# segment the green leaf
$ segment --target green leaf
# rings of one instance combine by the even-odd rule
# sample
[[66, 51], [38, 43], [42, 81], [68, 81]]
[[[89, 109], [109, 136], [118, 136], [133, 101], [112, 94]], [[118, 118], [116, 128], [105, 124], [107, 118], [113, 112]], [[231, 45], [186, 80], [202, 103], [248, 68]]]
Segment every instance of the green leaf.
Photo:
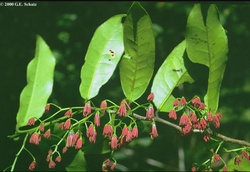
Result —
[[[236, 165], [234, 164], [235, 158], [235, 157], [231, 159], [227, 162], [227, 165], [228, 171], [236, 171], [234, 170], [241, 171], [249, 171], [250, 167], [250, 162], [248, 160], [244, 159], [241, 158], [242, 163], [239, 164], [241, 165]], [[222, 169], [220, 169], [221, 172], [223, 168], [222, 166]]]
[[86, 162], [84, 155], [84, 152], [81, 150], [80, 149], [74, 157], [71, 163], [64, 168], [68, 171], [86, 171], [87, 167]]
[[16, 129], [18, 131], [20, 127], [25, 126], [30, 118], [34, 117], [39, 118], [43, 115], [47, 101], [52, 92], [55, 63], [55, 59], [50, 49], [43, 39], [39, 35], [37, 36], [35, 56], [33, 60], [28, 64], [27, 71], [27, 84], [21, 93], [20, 98], [20, 105], [18, 113], [16, 118], [17, 122]]
[[184, 65], [183, 55], [184, 53], [186, 44], [184, 39], [179, 45], [177, 45], [165, 60], [157, 72], [153, 81], [151, 92], [154, 93], [154, 99], [153, 101], [155, 105], [158, 109], [159, 111], [168, 112], [173, 109], [173, 102], [175, 99], [171, 94], [175, 87], [184, 82], [188, 82], [192, 84], [193, 80], [189, 75]]
[[226, 65], [228, 49], [228, 43], [226, 33], [224, 29], [221, 25], [219, 20], [218, 11], [215, 5], [213, 4], [209, 6], [206, 22], [206, 27], [204, 24], [200, 4], [195, 4], [192, 10], [189, 15], [187, 23], [186, 32], [186, 47], [188, 56], [191, 61], [195, 63], [199, 63], [205, 65], [209, 68], [209, 73], [207, 93], [204, 99], [206, 105], [210, 108], [212, 113], [215, 114], [217, 110], [219, 101], [219, 97], [220, 89], [225, 69]]
[[122, 15], [117, 15], [112, 17], [97, 28], [91, 41], [88, 48], [85, 58], [85, 62], [81, 70], [81, 83], [79, 88], [81, 96], [85, 99], [90, 99], [94, 97], [98, 94], [100, 87], [108, 81], [112, 75], [124, 51], [123, 40], [123, 30], [121, 21], [125, 14], [120, 14]]
[[155, 53], [155, 39], [153, 30], [153, 26], [151, 20], [149, 16], [143, 7], [138, 2], [134, 2], [130, 8], [127, 16], [124, 23], [124, 43], [125, 53], [131, 57], [129, 58], [123, 57], [119, 65], [120, 71], [120, 75], [122, 88], [125, 95], [128, 100], [133, 101], [139, 98], [145, 91], [148, 85], [153, 74], [154, 69]]

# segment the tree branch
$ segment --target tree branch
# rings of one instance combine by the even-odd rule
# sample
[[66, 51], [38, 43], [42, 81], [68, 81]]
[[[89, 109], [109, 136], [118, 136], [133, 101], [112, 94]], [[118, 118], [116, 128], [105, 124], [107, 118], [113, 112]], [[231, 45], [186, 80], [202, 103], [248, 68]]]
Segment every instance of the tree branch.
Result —
[[[221, 139], [222, 140], [226, 142], [229, 142], [239, 144], [243, 146], [247, 146], [250, 147], [250, 143], [243, 140], [234, 139], [223, 135], [212, 131], [211, 130], [206, 132], [210, 133], [209, 134]], [[167, 125], [172, 127], [178, 130], [179, 131], [181, 131], [182, 128], [179, 126], [175, 124], [165, 120], [159, 117], [154, 117], [154, 120], [158, 122], [160, 122]], [[133, 113], [129, 114], [137, 119], [142, 120], [147, 120], [146, 117], [139, 115], [135, 113]], [[202, 133], [205, 131], [203, 130], [193, 129], [192, 131], [195, 133]]]

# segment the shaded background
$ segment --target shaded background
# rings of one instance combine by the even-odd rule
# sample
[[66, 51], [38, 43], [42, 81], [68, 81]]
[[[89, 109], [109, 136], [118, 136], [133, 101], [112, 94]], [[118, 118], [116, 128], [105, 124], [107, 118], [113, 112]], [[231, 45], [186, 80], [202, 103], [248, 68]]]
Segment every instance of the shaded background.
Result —
[[[89, 43], [97, 27], [114, 15], [126, 13], [133, 2], [93, 2], [37, 2], [37, 7], [0, 7], [0, 30], [1, 88], [0, 92], [1, 102], [1, 154], [0, 169], [2, 170], [13, 163], [14, 158], [21, 146], [22, 140], [14, 141], [6, 137], [15, 133], [16, 117], [19, 106], [19, 96], [26, 83], [26, 66], [34, 58], [36, 34], [40, 34], [53, 51], [57, 61], [55, 72], [55, 81], [50, 101], [63, 107], [76, 106], [83, 106], [83, 100], [79, 94], [80, 72]], [[249, 60], [250, 50], [249, 46], [250, 36], [250, 7], [248, 2], [234, 3], [229, 2], [216, 4], [220, 12], [221, 22], [227, 32], [229, 43], [229, 58], [222, 84], [219, 108], [223, 116], [221, 120], [221, 128], [216, 131], [228, 136], [250, 142], [249, 128], [250, 118], [249, 98], [250, 94], [250, 79]], [[208, 144], [204, 142], [201, 134], [194, 134], [182, 137], [173, 128], [161, 124], [157, 124], [159, 136], [152, 141], [148, 133], [148, 123], [145, 123], [145, 128], [140, 134], [138, 139], [134, 140], [124, 148], [117, 150], [114, 156], [118, 162], [116, 170], [190, 170], [193, 162], [202, 163], [212, 155], [207, 149]], [[193, 6], [193, 2], [140, 2], [149, 14], [154, 25], [156, 37], [156, 50], [155, 73], [172, 49], [184, 39], [187, 17]], [[116, 70], [109, 82], [101, 88], [99, 96], [92, 99], [98, 106], [102, 100], [108, 98], [118, 104], [124, 97], [120, 84], [118, 69]], [[196, 94], [202, 98], [206, 92], [207, 76], [205, 75], [192, 85], [184, 84], [182, 89], [174, 90], [174, 96], [184, 96], [189, 100]], [[29, 147], [38, 154], [39, 166], [34, 170], [49, 170], [46, 160], [47, 152], [43, 153], [33, 145]], [[17, 162], [16, 170], [27, 170], [32, 160], [26, 152], [21, 154]], [[152, 85], [152, 80], [145, 94], [136, 102], [144, 103]], [[71, 161], [71, 157], [62, 154], [63, 162]], [[63, 163], [57, 163], [55, 170], [63, 169]], [[93, 161], [92, 166], [101, 167], [100, 162]], [[227, 153], [223, 157], [226, 162], [232, 155]], [[222, 163], [218, 162], [213, 166], [218, 169], [222, 167]], [[207, 1], [202, 7], [205, 11], [209, 5]], [[167, 119], [167, 113], [160, 113], [161, 117]], [[230, 149], [238, 145], [227, 144]], [[137, 111], [141, 114], [145, 114], [145, 111]], [[103, 161], [106, 157], [98, 157]]]

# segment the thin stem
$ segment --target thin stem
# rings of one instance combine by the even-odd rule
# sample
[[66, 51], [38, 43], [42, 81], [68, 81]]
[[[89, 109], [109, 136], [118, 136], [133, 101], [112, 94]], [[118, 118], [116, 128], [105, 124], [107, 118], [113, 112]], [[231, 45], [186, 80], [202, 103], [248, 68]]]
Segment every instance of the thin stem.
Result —
[[[20, 155], [20, 154], [25, 147], [25, 144], [28, 137], [28, 133], [27, 133], [24, 139], [22, 146], [19, 151], [16, 155], [16, 156], [12, 165], [11, 172], [14, 171], [14, 168], [19, 155]], [[32, 154], [32, 156], [33, 156], [33, 155]]]

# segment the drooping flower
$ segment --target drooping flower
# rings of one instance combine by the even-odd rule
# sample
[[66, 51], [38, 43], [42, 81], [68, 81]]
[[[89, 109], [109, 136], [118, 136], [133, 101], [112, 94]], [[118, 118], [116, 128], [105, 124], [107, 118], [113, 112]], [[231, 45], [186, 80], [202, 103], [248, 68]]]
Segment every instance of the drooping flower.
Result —
[[49, 164], [49, 168], [54, 168], [56, 165], [54, 161], [52, 159]]
[[110, 169], [113, 171], [116, 165], [116, 163], [112, 163], [111, 165], [110, 163]]
[[176, 98], [173, 103], [173, 107], [176, 108], [178, 108], [179, 104], [178, 100]]
[[119, 146], [120, 148], [124, 146], [126, 146], [126, 136], [123, 135], [120, 140]]
[[50, 138], [51, 136], [51, 131], [52, 130], [48, 129], [43, 136], [46, 138]]
[[67, 118], [72, 118], [72, 110], [70, 108], [65, 114], [65, 116], [69, 117]]
[[126, 142], [128, 142], [132, 141], [133, 137], [132, 136], [132, 129], [130, 127], [128, 130], [128, 133], [126, 137]]
[[192, 102], [194, 106], [194, 107], [199, 108], [199, 107], [201, 104], [200, 98], [197, 98], [197, 97], [193, 99]]
[[95, 143], [96, 141], [97, 132], [95, 130], [94, 132], [89, 138], [90, 143]]
[[47, 155], [46, 161], [49, 162], [51, 157], [50, 153], [49, 155]]
[[30, 118], [27, 124], [27, 125], [31, 125], [30, 126], [35, 124], [34, 119], [35, 118]]
[[216, 113], [217, 118], [220, 119], [222, 118], [222, 115], [218, 113]]
[[197, 129], [201, 129], [201, 126], [199, 122], [197, 121], [198, 122], [193, 123], [193, 128]]
[[106, 124], [104, 127], [103, 132], [103, 134], [105, 137], [106, 135], [108, 139], [112, 139], [111, 138], [113, 134], [113, 130], [111, 125], [110, 124]]
[[[106, 108], [107, 106], [107, 102], [106, 101], [102, 101], [100, 106], [101, 110], [102, 108]], [[104, 109], [100, 111], [103, 113], [105, 113], [106, 110]]]
[[146, 119], [151, 120], [154, 118], [154, 109], [152, 105], [148, 106], [146, 113]]
[[76, 149], [81, 149], [82, 147], [82, 138], [79, 138], [77, 141], [75, 148]]
[[29, 142], [34, 144], [37, 145], [38, 145], [41, 140], [41, 136], [40, 133], [33, 133], [30, 138]]
[[123, 127], [122, 134], [123, 136], [127, 136], [128, 132], [128, 129], [126, 125]]
[[29, 166], [29, 170], [33, 171], [33, 170], [37, 164], [36, 161], [33, 161]]
[[94, 131], [94, 128], [92, 124], [91, 124], [88, 129], [86, 134], [88, 138], [89, 137], [92, 135], [93, 135]]
[[187, 105], [186, 104], [186, 100], [183, 96], [180, 101], [180, 105], [183, 106]]
[[190, 120], [192, 123], [196, 123], [197, 121], [197, 117], [194, 113], [192, 116], [191, 114]]
[[191, 132], [192, 130], [192, 125], [189, 121], [183, 128], [182, 126], [181, 134], [185, 135]]
[[150, 93], [147, 98], [147, 99], [150, 103], [151, 100], [152, 102], [154, 98], [154, 94], [152, 93]]
[[152, 139], [153, 139], [158, 136], [158, 134], [157, 129], [155, 124], [153, 123], [154, 124], [150, 124], [149, 131], [151, 138]]
[[202, 130], [205, 130], [207, 125], [206, 121], [202, 118], [200, 121], [200, 126]]
[[69, 147], [73, 147], [73, 134], [75, 133], [70, 131], [67, 138], [66, 146]]
[[48, 113], [50, 109], [50, 105], [48, 103], [45, 107], [45, 112], [43, 113]]
[[64, 125], [64, 129], [69, 130], [70, 128], [71, 122], [69, 118], [68, 121], [67, 119]]
[[171, 110], [169, 113], [169, 118], [171, 118], [175, 120], [177, 119], [177, 115], [175, 111], [176, 110]]
[[132, 137], [134, 138], [138, 138], [138, 129], [135, 125], [132, 130]]
[[203, 103], [200, 103], [199, 108], [201, 110], [205, 110], [203, 109], [207, 106]]
[[98, 127], [100, 126], [100, 118], [99, 113], [96, 113], [95, 116], [94, 123], [95, 121], [95, 126]]
[[118, 108], [117, 114], [120, 116], [124, 116], [125, 117], [127, 113], [126, 112], [126, 106], [124, 105], [128, 105], [127, 106], [131, 111], [131, 109], [125, 100], [123, 100], [120, 105], [119, 110]]
[[60, 162], [61, 162], [61, 157], [59, 156], [57, 156], [55, 160], [55, 161]]
[[218, 162], [220, 160], [220, 156], [217, 154], [216, 153], [213, 157], [213, 162]]
[[67, 147], [64, 147], [62, 151], [63, 155], [67, 150]]
[[218, 116], [213, 116], [213, 121], [215, 128], [219, 128], [220, 127], [220, 123], [218, 118], [216, 117]]
[[224, 166], [222, 171], [224, 172], [228, 172], [228, 169], [226, 165]]
[[86, 103], [83, 110], [83, 117], [87, 117], [91, 112], [91, 107], [90, 103]]
[[192, 166], [191, 171], [194, 172], [196, 171], [196, 167], [194, 166]]
[[64, 123], [63, 122], [58, 125], [58, 129], [59, 129], [63, 130], [64, 128]]
[[72, 144], [75, 145], [76, 144], [78, 139], [80, 138], [80, 134], [79, 133], [75, 133], [74, 135], [73, 133]]
[[44, 123], [40, 126], [39, 130], [43, 132], [44, 130]]
[[205, 142], [209, 141], [210, 139], [210, 135], [206, 130], [204, 133], [204, 137], [203, 138]]
[[240, 157], [236, 157], [235, 160], [234, 164], [237, 165], [241, 164], [242, 162]]
[[189, 122], [189, 118], [185, 113], [181, 116], [179, 124], [180, 126], [184, 126]]
[[111, 143], [111, 148], [114, 149], [112, 150], [117, 149], [117, 136], [112, 136]]
[[109, 158], [108, 160], [107, 158], [104, 163], [107, 167], [108, 166], [110, 162]]
[[248, 159], [248, 155], [246, 151], [243, 151], [241, 156], [242, 158], [243, 160], [243, 158]]
[[207, 117], [206, 121], [210, 123], [213, 121], [213, 117], [211, 112], [209, 110], [207, 113], [206, 119]]

